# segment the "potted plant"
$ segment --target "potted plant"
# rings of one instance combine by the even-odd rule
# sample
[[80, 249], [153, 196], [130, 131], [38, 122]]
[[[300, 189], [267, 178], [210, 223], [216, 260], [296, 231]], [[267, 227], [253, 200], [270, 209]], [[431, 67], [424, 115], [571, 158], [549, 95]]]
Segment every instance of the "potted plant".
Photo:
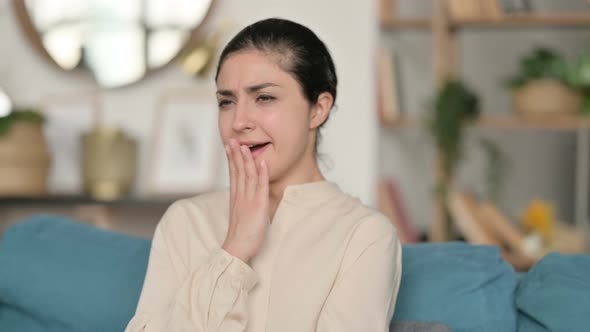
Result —
[[571, 67], [570, 71], [569, 71], [573, 86], [581, 91], [582, 95], [582, 115], [590, 115], [590, 54], [586, 53], [579, 56]]
[[[509, 79], [508, 84], [512, 91], [513, 97], [513, 109], [519, 114], [529, 116], [540, 116], [566, 114], [579, 114], [582, 109], [583, 96], [582, 85], [584, 81], [580, 79], [576, 66], [553, 50], [541, 47], [534, 50], [532, 54], [526, 56], [521, 60], [519, 73]], [[590, 77], [585, 83], [590, 87]]]
[[38, 196], [46, 193], [46, 184], [48, 176], [50, 159], [47, 144], [43, 133], [42, 126], [44, 119], [40, 113], [31, 109], [16, 109], [0, 119], [0, 196]]
[[431, 116], [428, 121], [428, 126], [433, 137], [437, 148], [440, 153], [442, 173], [446, 176], [452, 177], [457, 165], [463, 154], [463, 149], [464, 145], [463, 141], [465, 125], [477, 118], [480, 112], [479, 101], [476, 95], [464, 84], [457, 80], [449, 80], [444, 83], [436, 95]]
[[[441, 203], [443, 222], [447, 225], [450, 217], [446, 202], [448, 201], [449, 193], [457, 168], [464, 156], [465, 144], [465, 131], [468, 125], [477, 119], [480, 114], [479, 98], [466, 84], [458, 80], [448, 80], [439, 89], [432, 104], [430, 115], [427, 119], [427, 127], [438, 151], [439, 169], [439, 175], [436, 180], [436, 194]], [[505, 177], [508, 163], [505, 157], [495, 143], [487, 139], [480, 139], [475, 141], [483, 150], [488, 160], [486, 172], [487, 198], [492, 201], [496, 201], [501, 190], [502, 181]], [[450, 229], [446, 229], [446, 238], [451, 238]]]

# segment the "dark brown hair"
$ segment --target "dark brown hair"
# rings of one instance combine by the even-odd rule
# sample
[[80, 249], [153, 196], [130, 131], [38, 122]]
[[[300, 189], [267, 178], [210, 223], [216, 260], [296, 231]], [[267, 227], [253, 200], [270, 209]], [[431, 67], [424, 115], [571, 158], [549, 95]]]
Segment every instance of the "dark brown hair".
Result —
[[[308, 28], [302, 25], [285, 19], [273, 18], [259, 21], [244, 28], [226, 45], [220, 57], [215, 78], [217, 82], [220, 69], [226, 59], [232, 54], [243, 51], [256, 50], [278, 56], [281, 68], [292, 75], [299, 84], [307, 101], [312, 105], [316, 103], [320, 94], [326, 92], [331, 94], [335, 104], [337, 92], [337, 77], [335, 67], [331, 56], [325, 44]], [[319, 129], [325, 124], [326, 120], [318, 129], [316, 140], [316, 153], [320, 138]]]

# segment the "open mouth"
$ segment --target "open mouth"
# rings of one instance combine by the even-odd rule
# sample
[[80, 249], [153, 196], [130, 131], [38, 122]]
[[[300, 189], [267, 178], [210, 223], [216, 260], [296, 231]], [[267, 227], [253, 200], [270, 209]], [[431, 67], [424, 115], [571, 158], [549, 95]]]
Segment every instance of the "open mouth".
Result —
[[269, 144], [271, 144], [268, 142], [266, 143], [251, 145], [248, 146], [251, 152], [253, 153], [264, 148], [265, 147]]

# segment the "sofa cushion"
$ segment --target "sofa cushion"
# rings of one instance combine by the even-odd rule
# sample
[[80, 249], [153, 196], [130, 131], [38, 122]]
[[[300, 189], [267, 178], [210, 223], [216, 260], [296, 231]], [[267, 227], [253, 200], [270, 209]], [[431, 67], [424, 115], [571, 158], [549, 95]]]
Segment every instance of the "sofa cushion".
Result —
[[102, 230], [61, 217], [51, 216], [39, 216], [12, 226], [6, 229], [0, 242], [0, 302], [4, 308], [0, 317], [0, 330], [5, 331], [3, 325], [28, 317], [33, 321], [40, 323], [48, 330], [75, 331], [122, 331], [134, 313], [141, 290], [149, 256], [150, 241], [125, 235]]
[[516, 313], [513, 294], [516, 286], [516, 277], [512, 267], [503, 260], [497, 247], [489, 246], [476, 246], [458, 242], [450, 243], [407, 245], [403, 246], [402, 279], [393, 320], [405, 321], [441, 322], [456, 332], [468, 331], [489, 332], [516, 331]]
[[523, 332], [536, 331], [588, 331], [590, 324], [590, 255], [564, 255], [553, 253], [547, 255], [538, 262], [533, 267], [520, 282], [515, 295], [518, 312], [518, 330]]
[[58, 331], [59, 329], [57, 325], [52, 328], [48, 328], [48, 326], [41, 321], [33, 317], [26, 312], [18, 308], [8, 305], [0, 303], [0, 331], [8, 331], [31, 332], [41, 332]]

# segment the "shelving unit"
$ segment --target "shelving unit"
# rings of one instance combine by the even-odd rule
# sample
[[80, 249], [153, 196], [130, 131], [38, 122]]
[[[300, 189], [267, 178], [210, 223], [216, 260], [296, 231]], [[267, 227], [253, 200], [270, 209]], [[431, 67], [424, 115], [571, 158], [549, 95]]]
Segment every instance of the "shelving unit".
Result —
[[384, 18], [381, 22], [381, 28], [384, 30], [410, 29], [430, 29], [431, 25], [431, 21], [428, 19], [422, 19], [418, 18], [414, 19], [408, 18], [398, 18], [400, 19], [392, 18]]
[[[431, 32], [433, 37], [433, 65], [437, 84], [458, 76], [457, 33], [465, 29], [480, 28], [493, 29], [550, 27], [563, 28], [590, 28], [590, 6], [588, 12], [570, 13], [542, 13], [506, 14], [496, 18], [486, 17], [455, 19], [449, 15], [447, 0], [433, 0], [433, 12], [430, 18], [396, 18], [393, 14], [395, 10], [393, 0], [381, 0], [380, 26], [382, 31], [415, 30], [425, 30]], [[588, 206], [590, 194], [588, 185], [590, 178], [589, 162], [590, 154], [590, 117], [576, 116], [562, 116], [546, 118], [525, 117], [504, 113], [497, 115], [483, 115], [473, 125], [482, 128], [498, 130], [523, 130], [527, 129], [571, 131], [577, 134], [575, 219], [577, 227], [590, 235], [588, 220], [590, 213]], [[428, 237], [434, 241], [444, 241], [450, 221], [445, 218], [443, 202], [435, 200], [435, 215]], [[416, 117], [401, 116], [391, 129], [417, 126], [423, 119]], [[443, 176], [439, 166], [434, 169], [437, 178]]]
[[95, 199], [84, 195], [48, 195], [33, 197], [0, 197], [0, 238], [6, 227], [39, 214], [61, 215], [84, 223], [88, 223], [101, 228], [125, 232], [138, 236], [151, 236], [158, 221], [164, 212], [176, 199], [172, 197], [144, 197], [130, 196], [108, 201]]
[[[493, 115], [482, 114], [472, 125], [481, 128], [503, 130], [519, 130], [523, 129], [540, 130], [571, 131], [590, 129], [590, 116], [586, 117], [582, 116], [563, 116], [541, 117], [535, 117], [517, 116], [509, 114]], [[408, 116], [403, 116], [394, 124], [389, 128], [394, 129], [409, 128], [416, 127], [425, 122], [424, 118]]]
[[[550, 14], [513, 14], [500, 18], [492, 18], [450, 19], [449, 26], [455, 29], [479, 27], [498, 28], [509, 28], [528, 27], [532, 28], [539, 27], [560, 27], [564, 28], [587, 27], [590, 23], [590, 13], [572, 13]], [[424, 18], [403, 18], [385, 17], [381, 22], [381, 28], [385, 31], [389, 30], [408, 29], [432, 29], [432, 19]]]
[[467, 27], [479, 27], [502, 28], [531, 27], [587, 27], [590, 23], [590, 14], [586, 13], [564, 13], [560, 14], [513, 14], [498, 19], [488, 18], [454, 20], [451, 25], [456, 28]]
[[156, 207], [164, 208], [170, 205], [175, 199], [146, 198], [128, 197], [110, 201], [98, 200], [91, 197], [71, 195], [69, 196], [62, 195], [60, 196], [19, 197], [4, 197], [0, 198], [0, 208], [5, 207], [30, 206], [32, 205], [45, 206], [67, 206], [90, 205], [108, 207], [127, 207], [131, 208]]

